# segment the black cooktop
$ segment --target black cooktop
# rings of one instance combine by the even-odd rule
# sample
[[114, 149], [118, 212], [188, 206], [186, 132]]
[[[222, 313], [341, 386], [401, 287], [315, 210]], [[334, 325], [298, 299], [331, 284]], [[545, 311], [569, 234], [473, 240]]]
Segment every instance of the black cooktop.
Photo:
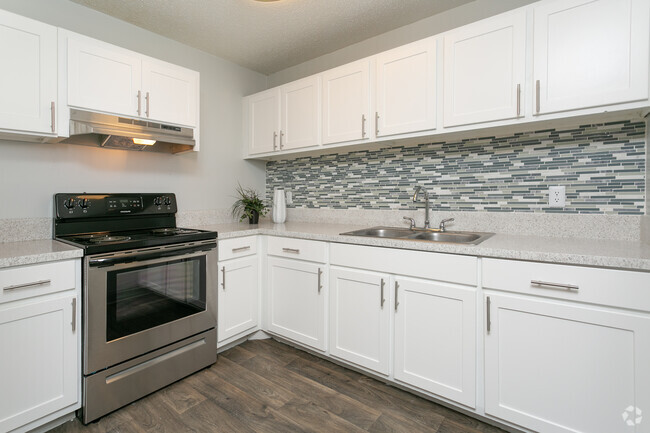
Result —
[[176, 198], [173, 193], [109, 194], [65, 194], [61, 193], [54, 196], [54, 235], [56, 239], [84, 249], [86, 254], [94, 254], [215, 239], [218, 233], [209, 231], [176, 227], [175, 213], [177, 209]]

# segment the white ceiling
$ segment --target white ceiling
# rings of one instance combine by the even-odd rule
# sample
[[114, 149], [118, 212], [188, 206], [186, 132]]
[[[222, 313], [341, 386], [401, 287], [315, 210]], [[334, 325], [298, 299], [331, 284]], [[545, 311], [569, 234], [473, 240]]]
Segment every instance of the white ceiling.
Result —
[[405, 25], [472, 1], [468, 0], [284, 0], [266, 3], [250, 0], [71, 0], [76, 3], [84, 5], [151, 31], [229, 60], [267, 75]]

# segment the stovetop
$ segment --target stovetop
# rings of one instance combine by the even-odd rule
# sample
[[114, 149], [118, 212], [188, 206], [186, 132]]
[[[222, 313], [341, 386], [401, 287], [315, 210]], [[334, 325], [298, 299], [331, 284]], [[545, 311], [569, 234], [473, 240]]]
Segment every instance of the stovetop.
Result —
[[216, 232], [193, 229], [171, 227], [147, 230], [100, 232], [84, 234], [75, 234], [63, 236], [57, 236], [55, 239], [84, 249], [86, 254], [92, 254], [167, 245], [213, 239], [217, 237]]
[[177, 209], [176, 198], [173, 193], [155, 194], [151, 193], [97, 194], [61, 194], [54, 196], [54, 210], [55, 214], [54, 229], [55, 239], [84, 249], [86, 255], [191, 242], [216, 239], [217, 232], [176, 227], [175, 213]]

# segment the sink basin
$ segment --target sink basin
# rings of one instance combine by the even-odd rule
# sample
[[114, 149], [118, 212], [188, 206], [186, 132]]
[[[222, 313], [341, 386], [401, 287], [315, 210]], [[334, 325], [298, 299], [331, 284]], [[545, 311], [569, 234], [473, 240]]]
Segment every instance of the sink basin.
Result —
[[439, 242], [476, 245], [493, 235], [495, 233], [473, 232], [447, 231], [443, 232], [435, 229], [413, 229], [394, 227], [374, 227], [343, 233], [340, 235], [385, 238], [415, 241], [435, 242]]

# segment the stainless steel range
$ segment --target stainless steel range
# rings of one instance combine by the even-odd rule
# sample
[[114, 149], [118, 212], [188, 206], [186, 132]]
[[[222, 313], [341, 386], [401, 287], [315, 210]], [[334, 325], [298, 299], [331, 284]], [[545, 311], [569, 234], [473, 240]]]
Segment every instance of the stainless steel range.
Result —
[[175, 194], [56, 194], [54, 198], [55, 219], [54, 234], [56, 239], [83, 248], [85, 252], [83, 271], [83, 406], [79, 417], [87, 423], [211, 364], [216, 361], [216, 311], [217, 267], [216, 232], [177, 228], [175, 218], [177, 209]]

